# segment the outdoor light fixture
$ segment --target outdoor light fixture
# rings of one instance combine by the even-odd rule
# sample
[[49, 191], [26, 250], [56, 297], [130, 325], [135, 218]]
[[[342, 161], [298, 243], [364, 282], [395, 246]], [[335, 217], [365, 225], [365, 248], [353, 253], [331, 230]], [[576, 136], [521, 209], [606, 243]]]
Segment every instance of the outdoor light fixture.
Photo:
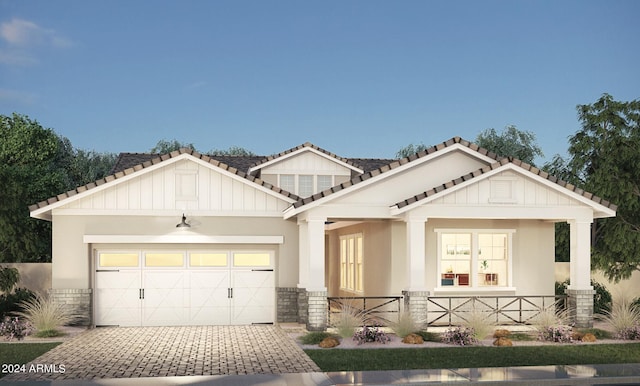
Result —
[[182, 218], [180, 223], [176, 225], [176, 228], [188, 228], [192, 226], [186, 222], [186, 217], [183, 212]]

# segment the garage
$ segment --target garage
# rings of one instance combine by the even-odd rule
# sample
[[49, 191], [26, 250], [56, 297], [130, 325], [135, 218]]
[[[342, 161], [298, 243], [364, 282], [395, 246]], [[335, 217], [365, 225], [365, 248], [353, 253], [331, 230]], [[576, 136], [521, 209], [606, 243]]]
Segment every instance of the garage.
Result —
[[273, 323], [275, 318], [275, 290], [274, 255], [272, 251], [236, 250], [100, 250], [95, 253], [94, 318], [95, 326], [169, 326], [192, 325], [241, 325]]

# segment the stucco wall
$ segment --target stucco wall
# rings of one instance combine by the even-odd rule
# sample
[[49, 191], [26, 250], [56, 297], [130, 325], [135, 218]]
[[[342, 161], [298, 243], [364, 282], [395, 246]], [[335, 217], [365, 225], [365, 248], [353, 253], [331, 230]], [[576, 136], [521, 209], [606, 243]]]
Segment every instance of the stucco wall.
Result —
[[[91, 246], [83, 242], [83, 235], [178, 235], [188, 233], [214, 236], [245, 235], [284, 236], [284, 243], [267, 246], [276, 251], [276, 267], [277, 279], [276, 286], [285, 287], [295, 287], [298, 283], [298, 240], [296, 223], [278, 218], [260, 217], [194, 217], [189, 219], [193, 226], [188, 231], [174, 227], [179, 221], [179, 217], [131, 216], [88, 216], [54, 215], [53, 226], [53, 255], [52, 288], [90, 288], [91, 268]], [[139, 245], [130, 246], [139, 249]]]
[[[629, 279], [625, 279], [618, 282], [608, 280], [602, 271], [597, 270], [591, 272], [592, 281], [593, 280], [605, 286], [611, 294], [614, 300], [629, 297], [632, 299], [640, 296], [640, 271], [635, 271]], [[555, 262], [555, 281], [562, 282], [566, 280], [570, 277], [570, 262]]]
[[52, 278], [51, 272], [52, 267], [52, 263], [2, 263], [0, 266], [3, 267], [17, 268], [20, 274], [20, 279], [17, 284], [17, 288], [26, 288], [30, 290], [44, 294], [51, 288]]
[[[391, 290], [392, 275], [389, 274], [391, 270], [391, 235], [388, 221], [367, 222], [342, 228], [328, 232], [327, 238], [326, 269], [326, 285], [328, 289], [329, 296], [381, 296], [388, 295]], [[359, 293], [340, 290], [340, 236], [357, 233], [363, 233], [364, 273], [363, 292]]]

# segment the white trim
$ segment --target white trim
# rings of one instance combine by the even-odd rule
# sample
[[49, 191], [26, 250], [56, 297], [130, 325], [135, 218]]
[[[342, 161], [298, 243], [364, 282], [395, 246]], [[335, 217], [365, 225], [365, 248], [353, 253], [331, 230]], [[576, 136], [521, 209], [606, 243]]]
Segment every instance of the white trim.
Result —
[[[514, 229], [474, 228], [436, 228], [432, 231], [436, 233], [437, 247], [436, 285], [433, 291], [450, 292], [471, 292], [478, 290], [489, 292], [498, 291], [515, 291], [513, 280], [513, 235], [518, 231]], [[478, 272], [477, 265], [480, 260], [477, 253], [479, 249], [478, 238], [478, 234], [499, 234], [502, 233], [507, 234], [507, 255], [507, 264], [506, 268], [507, 280], [506, 286], [478, 286], [476, 282]], [[441, 241], [443, 233], [463, 234], [467, 233], [471, 235], [471, 245], [469, 282], [469, 286], [445, 286], [441, 285], [443, 253], [443, 247]]]
[[[120, 209], [86, 209], [76, 208], [52, 210], [52, 214], [58, 216], [63, 216], [67, 215], [80, 216], [84, 215], [89, 216], [156, 216], [180, 217], [186, 211], [182, 209], [172, 209], [160, 212], [159, 210], [145, 209], [136, 210]], [[282, 211], [277, 211], [254, 212], [252, 211], [193, 211], [187, 210], [189, 217], [271, 217], [282, 218]]]
[[574, 192], [561, 186], [556, 183], [524, 169], [511, 163], [508, 163], [474, 178], [468, 180], [418, 201], [398, 209], [397, 204], [390, 207], [392, 215], [398, 215], [424, 205], [430, 202], [453, 193], [469, 186], [475, 184], [484, 179], [489, 178], [506, 170], [511, 170], [523, 176], [534, 180], [560, 193], [570, 197], [592, 208], [594, 212], [594, 218], [615, 217], [615, 211], [596, 202], [580, 194]]
[[[364, 188], [381, 180], [395, 175], [401, 173], [410, 168], [416, 167], [426, 162], [445, 155], [450, 152], [461, 151], [470, 155], [489, 164], [496, 163], [495, 159], [481, 154], [459, 143], [455, 143], [442, 149], [401, 165], [382, 173], [379, 172], [366, 180], [338, 191], [329, 195], [313, 201], [297, 208], [290, 206], [284, 211], [284, 219], [288, 219], [308, 210], [339, 198], [354, 191]], [[396, 206], [391, 206], [392, 210]], [[394, 162], [400, 163], [400, 160]]]
[[51, 220], [51, 214], [46, 213], [70, 203], [110, 188], [114, 186], [128, 181], [172, 164], [186, 159], [206, 167], [245, 184], [291, 204], [297, 201], [296, 200], [278, 193], [259, 184], [250, 181], [227, 170], [187, 153], [183, 153], [175, 157], [170, 158], [152, 165], [132, 172], [124, 176], [117, 178], [111, 176], [107, 176], [110, 180], [90, 189], [75, 194], [71, 196], [62, 198], [55, 202], [30, 212], [31, 217], [40, 219]]
[[83, 243], [117, 243], [130, 244], [139, 243], [143, 244], [147, 243], [168, 244], [267, 244], [284, 244], [284, 236], [266, 236], [262, 235], [248, 236], [217, 236], [195, 235], [83, 235]]
[[286, 154], [284, 154], [266, 162], [260, 164], [249, 169], [249, 173], [252, 173], [263, 168], [280, 162], [292, 157], [300, 154], [304, 152], [311, 152], [335, 163], [337, 163], [344, 167], [351, 169], [360, 174], [365, 172], [361, 169], [345, 162], [339, 159], [324, 153], [313, 148], [308, 146], [304, 146], [301, 148]]

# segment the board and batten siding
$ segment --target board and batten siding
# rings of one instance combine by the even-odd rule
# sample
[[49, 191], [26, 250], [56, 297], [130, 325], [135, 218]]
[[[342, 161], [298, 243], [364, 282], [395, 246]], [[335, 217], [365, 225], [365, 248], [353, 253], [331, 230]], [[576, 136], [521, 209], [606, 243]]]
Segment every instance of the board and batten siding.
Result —
[[432, 201], [431, 205], [485, 205], [489, 203], [498, 204], [511, 204], [534, 207], [539, 206], [543, 207], [568, 206], [583, 206], [585, 205], [540, 183], [511, 171], [506, 171], [463, 188]]
[[251, 182], [245, 182], [224, 173], [188, 160], [183, 160], [118, 184], [109, 188], [73, 202], [65, 206], [66, 209], [117, 210], [190, 210], [224, 212], [247, 212], [280, 213], [290, 204], [256, 187], [251, 186]]
[[288, 158], [265, 167], [261, 169], [261, 174], [271, 175], [284, 174], [319, 175], [350, 176], [352, 170], [342, 165], [325, 157], [309, 152], [305, 152]]

